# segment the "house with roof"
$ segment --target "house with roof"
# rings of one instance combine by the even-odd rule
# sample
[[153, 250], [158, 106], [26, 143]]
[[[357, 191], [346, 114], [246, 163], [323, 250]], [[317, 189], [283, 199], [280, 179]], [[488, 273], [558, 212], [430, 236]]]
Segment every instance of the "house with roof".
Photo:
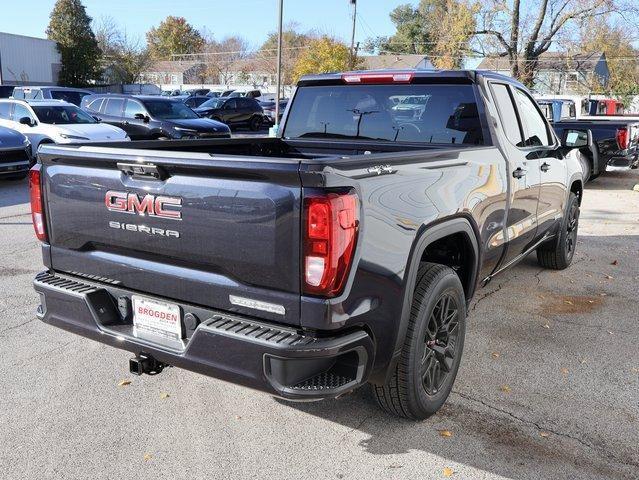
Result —
[[188, 61], [170, 61], [158, 61], [150, 65], [145, 71], [140, 74], [140, 83], [148, 83], [162, 85], [173, 85], [200, 84], [206, 81], [207, 71], [206, 65], [202, 62]]
[[[532, 89], [536, 92], [546, 94], [579, 94], [587, 92], [598, 87], [607, 87], [610, 79], [610, 72], [606, 58], [605, 53], [599, 52], [572, 54], [564, 52], [544, 52], [539, 59]], [[511, 73], [509, 59], [502, 57], [489, 57], [483, 59], [477, 68], [483, 70], [488, 70], [507, 75]]]

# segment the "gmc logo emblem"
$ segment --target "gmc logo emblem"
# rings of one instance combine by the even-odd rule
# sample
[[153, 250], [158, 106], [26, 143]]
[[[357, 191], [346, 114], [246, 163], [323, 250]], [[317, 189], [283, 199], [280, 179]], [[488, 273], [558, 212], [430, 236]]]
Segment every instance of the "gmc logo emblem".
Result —
[[182, 199], [177, 197], [159, 196], [148, 194], [141, 199], [137, 194], [133, 193], [114, 191], [108, 191], [105, 196], [105, 205], [108, 210], [131, 214], [147, 215], [148, 216], [176, 220], [181, 220], [182, 216], [179, 210], [182, 205]]

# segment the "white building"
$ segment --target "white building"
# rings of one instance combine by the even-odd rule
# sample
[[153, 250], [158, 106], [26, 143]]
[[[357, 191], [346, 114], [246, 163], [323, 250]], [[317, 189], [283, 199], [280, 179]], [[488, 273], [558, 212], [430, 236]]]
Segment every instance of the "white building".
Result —
[[0, 32], [0, 85], [56, 85], [61, 67], [61, 59], [55, 42], [50, 40]]

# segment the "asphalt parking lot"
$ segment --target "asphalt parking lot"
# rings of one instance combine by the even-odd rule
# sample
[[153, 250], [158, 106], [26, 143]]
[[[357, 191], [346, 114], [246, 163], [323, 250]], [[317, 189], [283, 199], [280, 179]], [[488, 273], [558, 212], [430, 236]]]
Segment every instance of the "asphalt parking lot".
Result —
[[639, 192], [631, 190], [639, 181], [639, 171], [610, 173], [587, 186], [582, 211], [579, 246], [572, 268], [562, 272], [543, 271], [532, 256], [479, 292], [472, 306], [464, 356], [454, 391], [442, 412], [421, 424], [398, 420], [378, 411], [367, 388], [339, 400], [308, 404], [289, 404], [260, 393], [173, 368], [158, 376], [135, 378], [128, 374], [129, 355], [40, 323], [34, 314], [38, 299], [31, 287], [32, 277], [42, 269], [39, 247], [30, 222], [27, 182], [0, 182], [0, 469], [3, 479], [137, 479], [352, 478], [585, 479], [639, 478], [639, 289]]

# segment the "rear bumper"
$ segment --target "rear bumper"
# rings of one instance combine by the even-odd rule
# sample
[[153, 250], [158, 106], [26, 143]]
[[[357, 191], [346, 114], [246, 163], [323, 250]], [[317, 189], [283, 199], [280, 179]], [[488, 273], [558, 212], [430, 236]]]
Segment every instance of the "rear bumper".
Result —
[[607, 166], [611, 167], [620, 168], [636, 168], [639, 162], [639, 155], [635, 154], [630, 155], [622, 156], [614, 156], [608, 161]]
[[150, 355], [160, 362], [256, 389], [291, 400], [315, 400], [339, 396], [363, 384], [369, 376], [374, 354], [373, 343], [368, 333], [359, 330], [328, 337], [311, 336], [295, 329], [259, 321], [229, 313], [204, 309], [178, 302], [184, 315], [190, 313], [202, 322], [197, 325], [185, 325], [186, 338], [182, 341], [142, 338], [136, 335], [125, 306], [132, 293], [119, 287], [51, 272], [42, 272], [34, 279], [34, 288], [40, 294], [41, 302], [37, 316], [44, 322], [114, 347], [138, 354]]

